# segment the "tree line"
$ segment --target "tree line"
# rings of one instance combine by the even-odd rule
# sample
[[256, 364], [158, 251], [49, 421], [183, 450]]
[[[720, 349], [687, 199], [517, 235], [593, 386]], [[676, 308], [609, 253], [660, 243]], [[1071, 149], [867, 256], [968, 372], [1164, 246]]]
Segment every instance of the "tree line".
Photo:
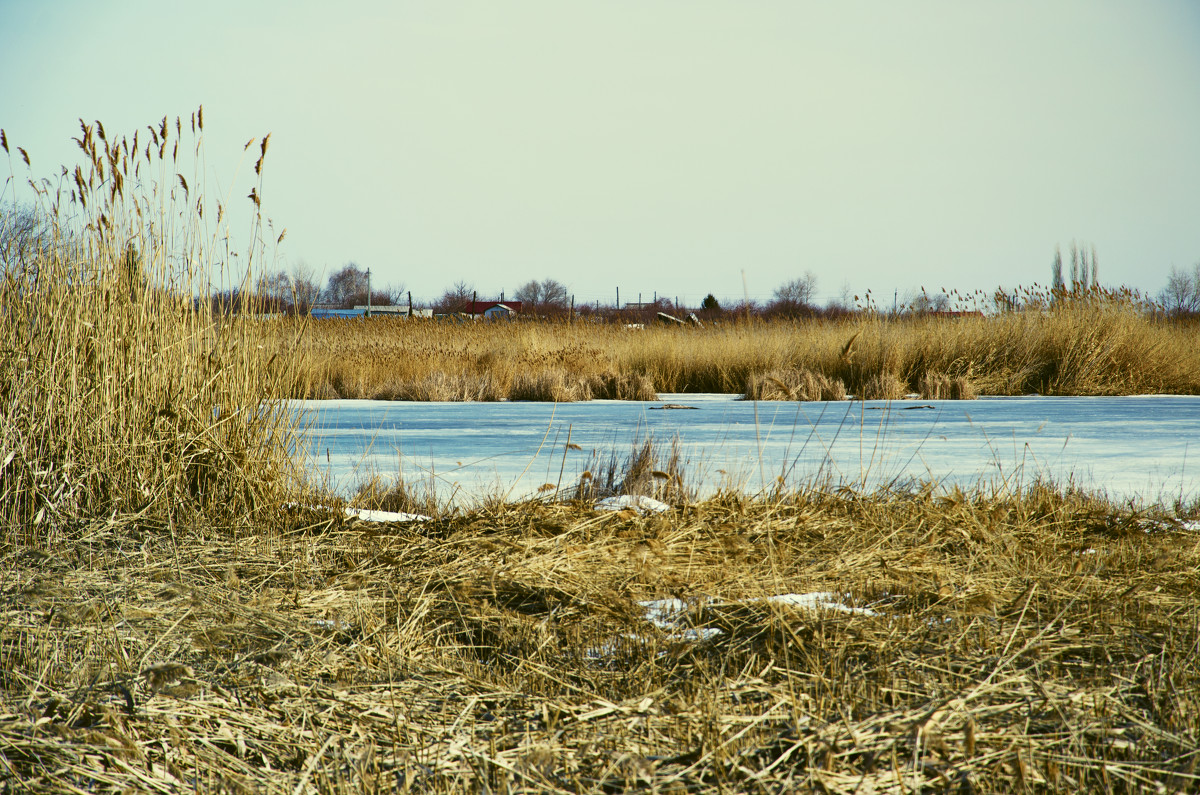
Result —
[[[780, 284], [767, 301], [744, 299], [724, 304], [710, 292], [698, 306], [682, 306], [664, 295], [649, 302], [631, 302], [623, 304], [576, 303], [567, 286], [553, 278], [527, 281], [510, 294], [480, 294], [471, 283], [458, 279], [432, 301], [414, 303], [415, 308], [430, 309], [437, 314], [469, 313], [476, 302], [497, 301], [521, 302], [521, 316], [551, 318], [577, 317], [596, 320], [651, 321], [659, 313], [681, 316], [694, 313], [703, 321], [743, 317], [770, 320], [832, 319], [864, 311], [901, 314], [922, 314], [972, 310], [1005, 311], [1072, 298], [1120, 292], [1132, 296], [1133, 290], [1108, 291], [1100, 285], [1096, 248], [1072, 243], [1068, 262], [1057, 247], [1051, 265], [1051, 287], [1045, 292], [1038, 288], [965, 294], [950, 289], [931, 293], [922, 288], [879, 298], [869, 290], [856, 295], [845, 285], [839, 295], [821, 306], [817, 301], [818, 278], [810, 271]], [[309, 269], [301, 267], [290, 272], [280, 271], [262, 276], [252, 290], [259, 310], [304, 314], [316, 306], [350, 308], [366, 305], [369, 288], [371, 306], [407, 305], [412, 298], [402, 285], [375, 283], [356, 263], [348, 263], [320, 284]], [[1154, 298], [1138, 299], [1168, 316], [1190, 319], [1200, 318], [1200, 261], [1191, 269], [1172, 268], [1166, 285]], [[236, 290], [220, 293], [214, 298], [228, 310], [237, 311], [240, 296]]]
[[[839, 295], [822, 306], [817, 303], [818, 278], [811, 270], [780, 284], [766, 302], [745, 299], [724, 305], [710, 292], [697, 307], [678, 306], [666, 297], [635, 305], [575, 304], [567, 286], [553, 278], [526, 281], [509, 296], [482, 295], [468, 282], [457, 280], [432, 301], [415, 304], [438, 313], [466, 312], [473, 301], [506, 299], [521, 302], [522, 315], [562, 317], [573, 311], [578, 316], [653, 317], [655, 313], [684, 314], [694, 312], [702, 319], [714, 320], [726, 316], [743, 316], [767, 319], [797, 319], [840, 316], [863, 310], [904, 313], [943, 312], [969, 305], [999, 310], [1012, 309], [1039, 299], [1024, 291], [962, 296], [953, 291], [930, 294], [923, 289], [894, 294], [890, 302], [866, 292], [854, 295], [846, 285]], [[304, 313], [319, 305], [349, 309], [369, 303], [374, 306], [405, 305], [412, 299], [402, 284], [381, 284], [356, 263], [351, 261], [322, 281], [314, 269], [304, 265], [262, 274], [251, 286], [213, 291], [212, 300], [225, 311], [239, 311], [252, 296], [257, 311]], [[32, 206], [0, 206], [0, 273], [35, 267], [39, 260], [52, 255], [55, 248], [69, 245], [69, 235], [52, 225], [44, 214]], [[1051, 264], [1050, 299], [1084, 295], [1101, 290], [1096, 246], [1071, 242], [1067, 258], [1057, 246]], [[1189, 268], [1171, 267], [1165, 287], [1151, 299], [1145, 299], [1156, 310], [1172, 317], [1200, 319], [1200, 261]]]

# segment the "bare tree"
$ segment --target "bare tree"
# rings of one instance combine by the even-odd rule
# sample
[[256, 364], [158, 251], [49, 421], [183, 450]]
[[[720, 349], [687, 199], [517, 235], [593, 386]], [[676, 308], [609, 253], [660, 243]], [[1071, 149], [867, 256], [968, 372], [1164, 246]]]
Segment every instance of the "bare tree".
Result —
[[1055, 250], [1054, 257], [1052, 261], [1052, 291], [1056, 294], [1065, 292], [1065, 282], [1063, 270], [1063, 261], [1060, 247], [1056, 245]]
[[1178, 315], [1189, 314], [1200, 314], [1200, 261], [1189, 271], [1172, 267], [1166, 287], [1161, 291], [1158, 298], [1159, 302], [1167, 312]]
[[329, 277], [323, 297], [326, 302], [347, 307], [353, 306], [358, 298], [362, 298], [364, 303], [367, 291], [367, 277], [366, 272], [360, 269], [355, 262], [349, 262], [341, 269]]
[[532, 280], [518, 288], [514, 295], [516, 299], [522, 302], [524, 311], [544, 314], [565, 311], [568, 307], [570, 297], [567, 287], [553, 279], [548, 278], [540, 282]]
[[774, 298], [777, 303], [804, 306], [811, 305], [816, 293], [817, 283], [817, 276], [811, 271], [806, 271], [803, 276], [786, 282], [778, 287], [774, 292]]
[[372, 289], [372, 305], [399, 305], [405, 303], [406, 288], [403, 282], [397, 283], [390, 283], [378, 289]]
[[774, 298], [763, 310], [763, 317], [792, 319], [810, 316], [816, 312], [812, 304], [816, 292], [817, 277], [809, 270], [803, 276], [786, 282], [774, 290]]
[[446, 290], [440, 299], [436, 302], [435, 306], [437, 310], [444, 313], [453, 312], [468, 312], [475, 293], [474, 286], [459, 280]]
[[1072, 292], [1078, 292], [1081, 288], [1086, 289], [1086, 282], [1088, 270], [1086, 259], [1086, 248], [1083, 253], [1084, 259], [1082, 263], [1082, 285], [1081, 282], [1081, 270], [1080, 251], [1076, 242], [1072, 240], [1071, 247], [1071, 268]]
[[1068, 290], [1064, 273], [1064, 265], [1060, 247], [1056, 246], [1054, 258], [1052, 262], [1052, 291], [1058, 294], [1069, 292], [1074, 293], [1084, 293], [1099, 288], [1098, 275], [1098, 262], [1095, 245], [1085, 243], [1081, 244], [1073, 240], [1070, 247], [1070, 286]]
[[828, 308], [837, 312], [853, 312], [856, 308], [856, 302], [857, 296], [855, 296], [850, 286], [849, 281], [844, 280], [839, 295], [829, 302]]
[[286, 271], [280, 270], [273, 273], [265, 273], [260, 276], [254, 290], [256, 297], [264, 304], [263, 308], [268, 311], [285, 311], [293, 305], [293, 294], [291, 278]]
[[909, 312], [916, 313], [941, 312], [948, 311], [951, 305], [950, 297], [944, 292], [930, 296], [922, 286], [919, 293], [913, 294], [906, 301]]
[[14, 272], [36, 267], [37, 260], [48, 257], [55, 245], [54, 229], [49, 218], [33, 206], [13, 204], [6, 207], [0, 206], [0, 272]]
[[302, 260], [293, 265], [291, 275], [291, 281], [295, 305], [300, 311], [305, 311], [319, 300], [320, 292], [320, 287], [314, 270]]

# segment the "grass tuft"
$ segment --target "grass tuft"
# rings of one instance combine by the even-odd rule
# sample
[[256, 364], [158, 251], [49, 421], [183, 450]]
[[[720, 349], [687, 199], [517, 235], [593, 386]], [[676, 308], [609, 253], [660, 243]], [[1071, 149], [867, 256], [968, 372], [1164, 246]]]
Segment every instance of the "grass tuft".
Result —
[[43, 193], [35, 242], [5, 248], [0, 285], [0, 527], [26, 544], [49, 548], [95, 517], [134, 516], [148, 525], [172, 530], [200, 517], [238, 527], [271, 515], [297, 471], [287, 452], [293, 420], [279, 404], [261, 404], [262, 397], [283, 394], [295, 377], [295, 348], [284, 343], [287, 332], [275, 329], [270, 351], [263, 344], [264, 322], [250, 317], [219, 317], [195, 294], [214, 274], [214, 255], [192, 201], [175, 204], [181, 189], [172, 166], [161, 162], [162, 178], [145, 182], [145, 195], [128, 195], [114, 188], [116, 175], [132, 186], [129, 161], [112, 157], [125, 140], [96, 138], [86, 124], [81, 146], [88, 161], [75, 171], [79, 215], [66, 213], [56, 198]]

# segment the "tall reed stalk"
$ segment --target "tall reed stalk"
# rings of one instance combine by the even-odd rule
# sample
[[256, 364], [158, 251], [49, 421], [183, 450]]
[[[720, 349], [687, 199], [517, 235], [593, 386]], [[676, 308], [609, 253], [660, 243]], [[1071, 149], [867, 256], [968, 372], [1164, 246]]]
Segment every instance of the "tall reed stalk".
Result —
[[[281, 406], [263, 402], [293, 380], [294, 346], [278, 345], [267, 359], [261, 340], [263, 321], [251, 316], [217, 317], [205, 293], [229, 258], [227, 208], [204, 197], [201, 178], [183, 176], [178, 156], [181, 146], [199, 156], [203, 126], [202, 109], [191, 118], [192, 140], [184, 141], [182, 120], [151, 127], [148, 139], [108, 139], [101, 124], [82, 125], [78, 141], [85, 161], [72, 172], [63, 169], [71, 184], [52, 193], [48, 183], [29, 182], [38, 190], [39, 245], [6, 248], [0, 278], [0, 526], [6, 538], [45, 546], [95, 517], [135, 517], [155, 528], [203, 517], [228, 527], [265, 517], [277, 509], [279, 492], [296, 474], [287, 452], [294, 422]], [[247, 276], [264, 249], [258, 230], [264, 138], [256, 170], [260, 181], [252, 193], [256, 242], [242, 256]], [[15, 198], [10, 194], [0, 212], [18, 212]]]

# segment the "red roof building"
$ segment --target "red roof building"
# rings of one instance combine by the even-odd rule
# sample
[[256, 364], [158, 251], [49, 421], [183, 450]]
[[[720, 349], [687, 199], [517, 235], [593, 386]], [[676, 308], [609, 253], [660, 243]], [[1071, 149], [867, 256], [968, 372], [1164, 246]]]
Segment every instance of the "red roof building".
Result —
[[[467, 312], [472, 316], [487, 315], [493, 315], [507, 310], [513, 313], [520, 313], [522, 306], [522, 301], [477, 301], [468, 304]], [[504, 307], [505, 309], [495, 309], [498, 307]], [[488, 310], [497, 310], [491, 312]]]

